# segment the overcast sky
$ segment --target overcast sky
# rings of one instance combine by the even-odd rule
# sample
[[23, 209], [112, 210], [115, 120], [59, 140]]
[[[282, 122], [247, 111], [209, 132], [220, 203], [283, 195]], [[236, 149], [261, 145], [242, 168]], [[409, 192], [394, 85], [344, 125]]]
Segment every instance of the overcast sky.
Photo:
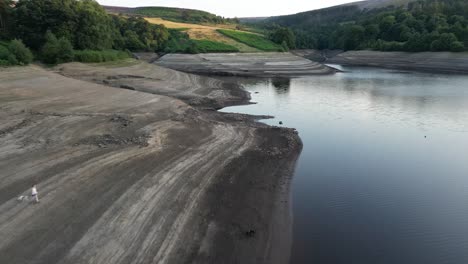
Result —
[[227, 17], [239, 17], [270, 16], [291, 14], [351, 2], [354, 2], [358, 0], [280, 0], [195, 0], [112, 0], [97, 0], [100, 4], [107, 5], [131, 7], [144, 6], [158, 6], [177, 7], [204, 10], [215, 14]]

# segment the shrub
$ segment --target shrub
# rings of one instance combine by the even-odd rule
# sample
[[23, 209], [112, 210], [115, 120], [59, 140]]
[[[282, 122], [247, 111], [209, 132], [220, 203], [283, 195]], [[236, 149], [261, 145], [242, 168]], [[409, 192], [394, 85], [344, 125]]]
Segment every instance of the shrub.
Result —
[[128, 52], [113, 50], [96, 51], [94, 50], [82, 50], [80, 51], [75, 51], [74, 54], [74, 60], [76, 61], [88, 63], [95, 63], [112, 61], [129, 58], [130, 56], [129, 52]]
[[80, 51], [75, 51], [74, 55], [74, 59], [75, 61], [93, 63], [102, 62], [102, 57], [99, 51], [87, 50], [84, 50]]
[[0, 45], [0, 60], [7, 60], [9, 56], [10, 55], [11, 55], [10, 51], [5, 47]]
[[58, 48], [59, 54], [58, 59], [58, 63], [69, 62], [73, 60], [74, 56], [74, 52], [73, 47], [71, 43], [68, 39], [62, 37], [62, 38], [59, 39], [58, 44]]
[[465, 47], [463, 43], [459, 41], [454, 41], [456, 42], [452, 42], [450, 46], [450, 50], [453, 52], [461, 52], [465, 50]]
[[16, 40], [11, 41], [8, 48], [11, 53], [15, 58], [17, 62], [17, 64], [24, 65], [26, 65], [33, 61], [33, 56], [30, 50], [25, 46], [21, 40], [14, 39]]
[[73, 49], [72, 45], [68, 39], [62, 37], [58, 40], [54, 34], [48, 31], [45, 36], [46, 42], [42, 49], [41, 54], [42, 60], [46, 63], [53, 64], [67, 62], [72, 61], [74, 56]]
[[218, 52], [222, 53], [225, 52], [240, 52], [238, 51], [240, 50], [233, 46], [224, 43], [207, 40], [191, 40], [195, 45], [199, 52], [217, 53]]

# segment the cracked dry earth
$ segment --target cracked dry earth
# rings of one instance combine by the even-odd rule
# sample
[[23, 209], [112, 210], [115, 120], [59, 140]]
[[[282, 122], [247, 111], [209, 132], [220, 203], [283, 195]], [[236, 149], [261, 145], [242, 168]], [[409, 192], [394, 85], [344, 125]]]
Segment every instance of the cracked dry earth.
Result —
[[[0, 263], [62, 263], [266, 263], [283, 261], [288, 258], [288, 245], [278, 245], [277, 235], [271, 235], [270, 230], [288, 223], [288, 207], [279, 213], [276, 203], [287, 195], [288, 185], [282, 176], [291, 174], [300, 147], [295, 134], [288, 130], [271, 130], [245, 122], [217, 117], [217, 112], [208, 113], [198, 110], [175, 98], [124, 89], [120, 89], [63, 76], [36, 66], [2, 69], [0, 73]], [[18, 201], [17, 197], [30, 195], [30, 186], [35, 183], [38, 187], [40, 203], [35, 204], [27, 200]], [[274, 149], [282, 148], [283, 152], [269, 158], [262, 154], [271, 145], [266, 138], [275, 138]], [[258, 229], [256, 237], [247, 240], [242, 233], [250, 228]], [[256, 177], [255, 186], [247, 186], [253, 179], [244, 177]], [[282, 247], [286, 254], [271, 253]], [[102, 68], [108, 78], [110, 70]], [[283, 240], [289, 241], [287, 232]], [[73, 67], [86, 67], [78, 64]]]

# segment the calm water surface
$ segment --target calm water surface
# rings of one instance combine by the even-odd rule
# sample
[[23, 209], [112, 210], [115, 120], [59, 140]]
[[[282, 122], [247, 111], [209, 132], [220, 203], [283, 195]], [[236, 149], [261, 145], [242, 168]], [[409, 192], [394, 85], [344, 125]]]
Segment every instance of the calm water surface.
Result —
[[263, 122], [276, 125], [282, 120], [285, 126], [297, 128], [304, 143], [304, 148], [299, 160], [293, 184], [294, 240], [291, 263], [338, 264], [468, 264], [468, 76], [398, 72], [376, 68], [344, 68], [347, 72], [329, 76], [310, 77], [287, 80], [243, 80], [246, 89], [252, 93], [254, 105], [227, 108], [222, 111], [273, 115], [277, 118]]

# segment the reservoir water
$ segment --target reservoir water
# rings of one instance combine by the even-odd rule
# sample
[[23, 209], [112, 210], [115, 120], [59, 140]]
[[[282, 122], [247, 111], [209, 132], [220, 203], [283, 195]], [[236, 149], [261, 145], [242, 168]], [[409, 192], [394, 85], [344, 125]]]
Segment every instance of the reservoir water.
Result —
[[242, 80], [246, 90], [251, 91], [254, 105], [231, 107], [222, 111], [274, 116], [276, 118], [262, 121], [275, 126], [281, 120], [284, 126], [296, 128], [305, 146], [297, 165], [292, 187], [294, 223], [294, 234], [291, 263], [342, 264], [468, 264], [468, 76], [405, 72], [372, 68], [342, 67], [346, 72], [334, 75], [272, 80]]

